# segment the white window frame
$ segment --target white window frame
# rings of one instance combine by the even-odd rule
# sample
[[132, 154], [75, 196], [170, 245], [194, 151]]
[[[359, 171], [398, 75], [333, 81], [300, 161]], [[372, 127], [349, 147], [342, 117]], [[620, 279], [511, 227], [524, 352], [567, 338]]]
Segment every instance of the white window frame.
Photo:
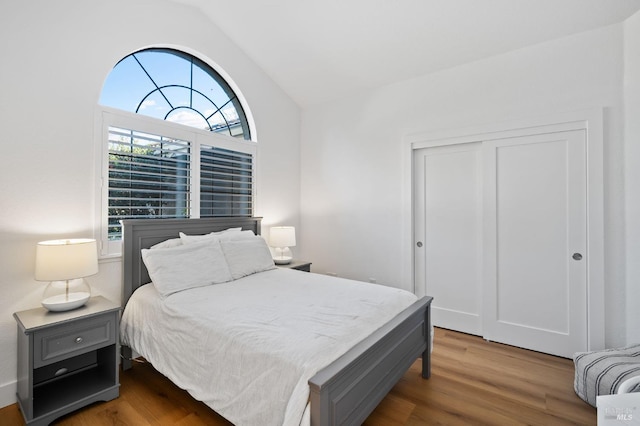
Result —
[[252, 179], [253, 183], [252, 205], [255, 212], [257, 187], [256, 183], [258, 146], [255, 142], [215, 133], [112, 108], [101, 106], [96, 110], [95, 119], [95, 133], [96, 183], [95, 239], [99, 242], [99, 253], [101, 258], [117, 257], [121, 256], [122, 248], [122, 240], [113, 241], [108, 239], [108, 212], [109, 172], [108, 139], [109, 127], [115, 127], [175, 138], [190, 142], [191, 152], [190, 185], [190, 218], [200, 218], [200, 147], [206, 145], [249, 154], [253, 157]]

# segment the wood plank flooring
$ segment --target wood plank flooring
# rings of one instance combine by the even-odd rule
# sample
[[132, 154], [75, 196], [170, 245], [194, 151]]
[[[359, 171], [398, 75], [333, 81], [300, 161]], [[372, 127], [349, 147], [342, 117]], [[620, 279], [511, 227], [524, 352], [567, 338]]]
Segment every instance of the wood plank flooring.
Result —
[[[437, 425], [596, 425], [596, 410], [578, 398], [573, 391], [573, 364], [570, 360], [485, 341], [478, 337], [436, 328], [431, 377], [428, 381], [421, 378], [419, 361], [415, 363], [366, 421], [366, 426]], [[121, 397], [109, 402], [98, 403], [69, 415], [54, 423], [61, 426], [110, 425], [178, 425], [182, 426], [203, 425], [231, 425], [227, 421], [177, 387], [147, 364], [135, 363], [132, 369], [121, 374]], [[0, 425], [24, 425], [16, 404], [0, 409]]]

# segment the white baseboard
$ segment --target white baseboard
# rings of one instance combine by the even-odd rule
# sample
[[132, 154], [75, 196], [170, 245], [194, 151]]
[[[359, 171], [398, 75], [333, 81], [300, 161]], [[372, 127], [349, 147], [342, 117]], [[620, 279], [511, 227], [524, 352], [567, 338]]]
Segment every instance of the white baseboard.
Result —
[[17, 380], [12, 382], [6, 383], [0, 386], [0, 408], [8, 406], [17, 402], [16, 396], [17, 386]]

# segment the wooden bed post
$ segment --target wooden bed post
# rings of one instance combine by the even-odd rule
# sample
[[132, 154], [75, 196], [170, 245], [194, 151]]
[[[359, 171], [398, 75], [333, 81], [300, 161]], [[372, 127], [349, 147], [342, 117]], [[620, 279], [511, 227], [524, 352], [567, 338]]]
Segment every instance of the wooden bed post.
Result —
[[425, 338], [427, 342], [426, 348], [422, 354], [422, 377], [429, 380], [431, 373], [431, 363], [432, 339], [432, 331], [430, 315], [430, 303], [429, 306], [425, 311]]
[[125, 371], [131, 368], [132, 366], [132, 356], [133, 356], [131, 348], [125, 345], [121, 346], [121, 363], [123, 371]]

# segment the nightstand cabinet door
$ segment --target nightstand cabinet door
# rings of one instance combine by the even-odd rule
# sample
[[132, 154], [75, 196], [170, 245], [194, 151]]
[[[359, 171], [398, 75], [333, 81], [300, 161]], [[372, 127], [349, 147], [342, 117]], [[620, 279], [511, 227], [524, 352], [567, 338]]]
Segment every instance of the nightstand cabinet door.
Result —
[[111, 400], [119, 396], [118, 359], [117, 350], [120, 307], [99, 296], [93, 298], [84, 306], [73, 311], [53, 313], [41, 308], [15, 313], [18, 329], [18, 374], [17, 395], [20, 408], [27, 425], [47, 425], [57, 418], [94, 402]]

